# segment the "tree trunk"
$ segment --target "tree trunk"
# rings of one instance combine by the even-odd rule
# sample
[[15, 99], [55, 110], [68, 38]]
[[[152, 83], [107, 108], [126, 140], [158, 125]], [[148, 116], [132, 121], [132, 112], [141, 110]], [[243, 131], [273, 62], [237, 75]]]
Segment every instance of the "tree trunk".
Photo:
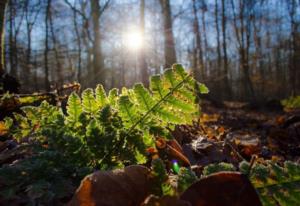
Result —
[[246, 9], [251, 9], [245, 6], [245, 4], [246, 0], [239, 0], [239, 24], [236, 22], [238, 21], [237, 16], [235, 12], [235, 5], [233, 0], [231, 2], [233, 14], [234, 16], [233, 20], [234, 22], [234, 29], [236, 34], [237, 42], [238, 40], [239, 59], [240, 67], [242, 71], [242, 84], [244, 88], [244, 93], [245, 97], [244, 98], [249, 100], [251, 101], [255, 101], [255, 97], [253, 85], [250, 77], [249, 66], [249, 52], [250, 42], [249, 44], [250, 38], [250, 30], [249, 26], [251, 22], [250, 23], [249, 11], [245, 12]]
[[216, 35], [217, 41], [217, 66], [218, 74], [220, 77], [221, 73], [221, 54], [220, 37], [219, 20], [219, 15], [218, 0], [215, 0], [215, 24], [217, 36]]
[[49, 18], [50, 29], [52, 40], [53, 46], [53, 50], [55, 55], [56, 65], [56, 73], [58, 78], [57, 79], [57, 83], [61, 85], [63, 85], [64, 79], [63, 80], [62, 70], [62, 66], [59, 59], [58, 43], [55, 35], [53, 21], [53, 15], [52, 11], [50, 11]]
[[11, 75], [16, 77], [17, 75], [17, 68], [15, 62], [15, 54], [16, 56], [15, 47], [16, 45], [14, 41], [14, 35], [13, 28], [14, 20], [13, 5], [11, 0], [9, 3], [9, 55], [10, 69], [10, 73]]
[[77, 71], [77, 80], [80, 84], [81, 80], [81, 44], [82, 46], [81, 42], [81, 39], [78, 27], [77, 18], [77, 13], [74, 9], [73, 14], [73, 19], [74, 17], [73, 21], [76, 37], [78, 53], [78, 63], [77, 68], [78, 66]]
[[299, 52], [299, 49], [297, 45], [299, 40], [297, 37], [300, 35], [298, 33], [297, 35], [298, 26], [296, 20], [296, 8], [297, 10], [296, 4], [297, 6], [296, 0], [290, 0], [292, 1], [287, 1], [289, 12], [290, 19], [291, 33], [290, 51], [289, 70], [289, 78], [291, 86], [291, 95], [296, 95], [297, 91], [297, 69], [299, 61], [299, 54], [296, 52]]
[[223, 52], [223, 58], [224, 76], [224, 86], [227, 93], [227, 98], [230, 99], [232, 98], [232, 92], [229, 81], [229, 74], [228, 65], [227, 48], [227, 44], [226, 27], [226, 19], [225, 0], [222, 0], [222, 36], [223, 44], [222, 42]]
[[218, 81], [216, 83], [216, 89], [218, 92], [217, 96], [218, 95], [222, 100], [224, 97], [224, 88], [222, 84], [223, 82], [222, 72], [221, 65], [221, 49], [220, 36], [219, 19], [219, 11], [218, 0], [215, 0], [215, 26], [216, 30], [217, 52], [217, 61], [216, 72]]
[[206, 27], [206, 18], [207, 6], [205, 0], [202, 0], [202, 16], [201, 16], [203, 32], [204, 48], [204, 63], [203, 61], [204, 67], [204, 75], [207, 76], [207, 68], [211, 67], [210, 66], [208, 54], [208, 49], [209, 51], [208, 46], [207, 36]]
[[5, 15], [5, 11], [8, 0], [0, 0], [0, 56], [1, 60], [0, 65], [0, 78], [4, 73], [5, 58], [4, 53], [4, 33]]
[[25, 3], [26, 20], [27, 38], [27, 43], [26, 64], [24, 68], [22, 74], [23, 72], [23, 78], [25, 85], [28, 85], [29, 81], [31, 63], [31, 23], [29, 19], [29, 0], [26, 0]]
[[51, 6], [52, 0], [47, 0], [46, 12], [45, 17], [45, 44], [44, 57], [45, 81], [45, 87], [46, 91], [50, 91], [49, 73], [48, 57], [49, 47], [49, 19]]
[[193, 0], [193, 19], [194, 17], [193, 27], [195, 38], [195, 49], [194, 54], [195, 52], [194, 59], [194, 72], [195, 78], [199, 81], [203, 80], [205, 79], [204, 74], [203, 55], [202, 48], [202, 43], [199, 25], [199, 22], [197, 13], [196, 0]]
[[171, 9], [169, 0], [160, 0], [160, 2], [162, 9], [163, 18], [164, 38], [164, 42], [165, 68], [172, 66], [172, 64], [176, 63], [176, 54], [174, 38], [173, 34], [172, 21]]
[[[140, 51], [140, 57], [141, 75], [141, 79], [144, 86], [148, 87], [149, 83], [149, 77], [147, 65], [145, 53], [145, 47], [142, 47]], [[140, 5], [140, 24], [142, 36], [143, 41], [145, 42], [145, 0], [141, 0]]]
[[92, 82], [94, 87], [97, 83], [99, 83], [105, 86], [105, 77], [104, 62], [101, 49], [101, 42], [100, 23], [100, 16], [101, 14], [99, 0], [91, 0], [92, 21], [93, 25], [94, 40], [93, 41], [93, 71], [92, 78], [93, 76]]

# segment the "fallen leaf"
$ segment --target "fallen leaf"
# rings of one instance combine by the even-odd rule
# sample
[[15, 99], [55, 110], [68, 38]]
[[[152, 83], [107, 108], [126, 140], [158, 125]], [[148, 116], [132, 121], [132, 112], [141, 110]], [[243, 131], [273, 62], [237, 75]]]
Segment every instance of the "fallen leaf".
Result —
[[133, 206], [140, 205], [149, 194], [150, 180], [150, 171], [146, 167], [140, 166], [129, 166], [121, 170], [119, 169], [111, 171], [99, 171], [85, 177], [82, 181], [74, 196], [68, 205], [71, 206], [121, 206], [119, 205]]
[[192, 205], [188, 202], [183, 200], [178, 199], [177, 197], [171, 196], [164, 196], [160, 198], [156, 196], [152, 195], [149, 195], [141, 206], [190, 206]]
[[260, 206], [262, 205], [256, 192], [254, 188], [246, 176], [240, 173], [236, 172], [220, 172], [206, 177], [200, 180], [192, 185], [181, 195], [180, 199], [190, 202], [194, 206], [256, 206]]
[[0, 121], [0, 136], [3, 136], [7, 134], [8, 132], [8, 131], [7, 127], [6, 127], [4, 122], [2, 121]]

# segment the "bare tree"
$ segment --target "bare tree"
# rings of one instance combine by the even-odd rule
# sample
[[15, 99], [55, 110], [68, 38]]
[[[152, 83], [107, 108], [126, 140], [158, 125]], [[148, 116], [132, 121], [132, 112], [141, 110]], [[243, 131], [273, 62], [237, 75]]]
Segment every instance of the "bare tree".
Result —
[[253, 1], [239, 0], [238, 3], [239, 3], [238, 8], [238, 16], [237, 18], [236, 10], [236, 6], [234, 2], [234, 0], [231, 0], [232, 10], [233, 14], [234, 28], [237, 40], [238, 46], [240, 66], [243, 76], [243, 84], [245, 93], [245, 97], [251, 100], [251, 101], [255, 101], [255, 97], [254, 90], [252, 82], [250, 78], [250, 73], [249, 56], [251, 29], [250, 27], [251, 23], [250, 19], [251, 15], [251, 10], [253, 5]]
[[49, 22], [50, 12], [52, 0], [47, 0], [46, 8], [45, 19], [45, 42], [44, 57], [45, 81], [45, 88], [48, 92], [50, 90], [49, 73], [48, 57], [49, 49]]
[[[141, 77], [142, 83], [146, 86], [150, 85], [149, 84], [149, 77], [148, 70], [145, 53], [145, 48], [146, 47], [142, 48], [139, 55], [140, 55], [140, 59], [141, 73]], [[140, 3], [140, 23], [141, 33], [143, 41], [145, 41], [145, 0], [141, 0]]]
[[288, 11], [290, 19], [291, 34], [291, 38], [289, 46], [290, 51], [289, 70], [290, 78], [289, 78], [291, 86], [291, 95], [296, 95], [297, 91], [297, 77], [298, 75], [300, 77], [299, 73], [297, 76], [297, 72], [300, 73], [300, 72], [296, 70], [299, 65], [300, 61], [299, 59], [300, 57], [299, 51], [300, 52], [299, 38], [299, 34], [297, 33], [298, 27], [299, 26], [297, 21], [296, 20], [297, 3], [296, 0], [290, 0], [285, 2], [287, 2]]
[[4, 30], [5, 14], [5, 10], [8, 0], [1, 0], [0, 3], [0, 56], [1, 60], [0, 65], [0, 78], [4, 73], [4, 41]]
[[221, 1], [222, 7], [222, 38], [223, 44], [222, 42], [223, 54], [223, 58], [224, 76], [224, 83], [225, 91], [227, 92], [227, 96], [229, 99], [232, 98], [232, 91], [229, 82], [229, 73], [228, 64], [227, 47], [227, 37], [226, 33], [227, 27], [226, 10], [225, 0], [223, 0]]
[[196, 0], [194, 0], [192, 1], [193, 15], [193, 29], [195, 36], [195, 49], [194, 54], [195, 52], [194, 61], [194, 73], [197, 80], [202, 80], [205, 78], [204, 75], [204, 69], [203, 58], [202, 43], [199, 25], [199, 23], [197, 11]]
[[36, 21], [39, 14], [41, 8], [40, 3], [40, 1], [33, 5], [30, 5], [30, 1], [29, 0], [25, 0], [24, 5], [25, 18], [26, 22], [27, 36], [27, 43], [26, 60], [26, 64], [23, 70], [22, 74], [25, 83], [28, 83], [31, 72], [32, 63], [31, 60], [31, 50], [32, 40], [31, 36], [33, 27]]
[[54, 30], [53, 17], [54, 19], [54, 13], [52, 8], [50, 8], [49, 19], [49, 23], [51, 35], [53, 46], [53, 50], [55, 55], [56, 67], [56, 71], [58, 79], [57, 78], [59, 84], [63, 84], [64, 79], [63, 81], [62, 66], [59, 57], [59, 53], [58, 49], [59, 43], [56, 37], [56, 34]]
[[164, 48], [165, 62], [165, 66], [166, 68], [171, 66], [172, 64], [176, 63], [176, 55], [174, 38], [173, 34], [172, 17], [171, 11], [170, 2], [169, 0], [160, 0], [160, 4], [162, 9], [163, 19], [164, 39]]
[[105, 85], [105, 77], [104, 58], [102, 53], [101, 44], [102, 46], [101, 37], [102, 39], [100, 28], [100, 18], [102, 14], [108, 6], [111, 0], [107, 0], [103, 6], [101, 8], [99, 0], [91, 0], [91, 8], [92, 16], [93, 32], [94, 36], [93, 43], [93, 72], [92, 76], [94, 77], [93, 81], [93, 84], [101, 83], [101, 84]]

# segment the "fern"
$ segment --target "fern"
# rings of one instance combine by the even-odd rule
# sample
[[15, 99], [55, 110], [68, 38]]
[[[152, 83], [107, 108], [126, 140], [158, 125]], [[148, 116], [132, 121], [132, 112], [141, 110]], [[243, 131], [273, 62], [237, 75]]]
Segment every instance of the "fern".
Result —
[[97, 103], [97, 102], [94, 95], [94, 91], [91, 89], [87, 89], [82, 92], [82, 107], [83, 111], [89, 114], [94, 115], [96, 114], [99, 109]]
[[98, 108], [101, 108], [107, 104], [108, 102], [107, 98], [106, 93], [102, 85], [97, 85], [96, 89], [95, 90], [96, 101], [97, 103]]
[[263, 205], [277, 205], [286, 206], [295, 205], [299, 205], [300, 201], [300, 165], [287, 161], [282, 168], [275, 163], [269, 162], [265, 165], [257, 164], [253, 167], [250, 178], [252, 183], [259, 193], [262, 201]]
[[[68, 101], [67, 112], [68, 116], [66, 117], [66, 121], [74, 126], [79, 124], [79, 118], [83, 110], [81, 104], [81, 100], [79, 96], [75, 93], [72, 93], [69, 98]], [[84, 100], [85, 102], [88, 100]]]
[[[204, 93], [208, 92], [207, 88], [194, 80], [183, 68], [181, 65], [177, 64], [178, 65], [173, 65], [172, 69], [166, 70], [163, 75], [158, 76], [158, 75], [151, 77], [150, 84], [150, 90], [147, 89], [140, 84], [136, 84], [133, 90], [123, 90], [121, 96], [126, 96], [126, 102], [124, 97], [119, 100], [119, 107], [124, 108], [128, 107], [129, 105], [135, 109], [131, 110], [127, 110], [131, 113], [121, 113], [121, 117], [127, 120], [130, 119], [130, 123], [128, 125], [132, 124], [132, 128], [138, 127], [143, 128], [145, 124], [149, 127], [149, 124], [154, 124], [163, 126], [175, 124], [190, 124], [199, 114], [199, 107], [195, 100], [196, 100], [196, 92]], [[129, 116], [134, 117], [138, 113], [141, 117], [134, 124], [132, 118], [128, 118]]]
[[[113, 89], [106, 93], [102, 85], [98, 85], [95, 90], [91, 89], [84, 90], [80, 96], [74, 92], [70, 95], [67, 102], [66, 113], [63, 113], [62, 109], [44, 102], [38, 107], [23, 107], [23, 114], [15, 114], [14, 119], [6, 118], [5, 122], [13, 136], [20, 141], [30, 139], [30, 143], [34, 142], [32, 155], [34, 165], [42, 161], [45, 165], [43, 174], [53, 172], [53, 175], [59, 176], [63, 173], [75, 175], [80, 178], [88, 172], [95, 169], [105, 170], [123, 167], [132, 164], [143, 164], [148, 161], [146, 149], [150, 147], [155, 147], [154, 141], [156, 137], [171, 138], [170, 129], [177, 124], [188, 124], [199, 117], [199, 105], [196, 101], [196, 94], [208, 92], [207, 88], [194, 80], [192, 76], [185, 71], [181, 65], [174, 65], [171, 69], [167, 70], [161, 75], [152, 77], [149, 89], [140, 84], [136, 84], [132, 89], [122, 88], [120, 94], [118, 89]], [[157, 161], [153, 163], [154, 175], [160, 184], [155, 194], [171, 194], [174, 190], [168, 181], [167, 174], [161, 162]], [[37, 189], [43, 194], [48, 190], [49, 183], [44, 184], [40, 176], [34, 176], [32, 180], [38, 183], [30, 187]], [[12, 183], [8, 187], [16, 187], [19, 192], [24, 186], [30, 184], [21, 180]], [[44, 153], [57, 154], [60, 158], [53, 158], [56, 164], [45, 161]], [[190, 174], [182, 172], [183, 185], [189, 184]], [[65, 168], [61, 163], [62, 157], [66, 165], [73, 165], [69, 168]], [[39, 171], [32, 171], [32, 173], [39, 173]], [[79, 175], [78, 170], [83, 171]], [[184, 182], [186, 176], [188, 181]]]
[[231, 164], [223, 162], [220, 162], [222, 163], [211, 164], [204, 167], [203, 171], [203, 175], [205, 176], [215, 173], [223, 171], [234, 171], [236, 170], [234, 166]]
[[197, 176], [196, 175], [192, 170], [187, 168], [181, 167], [179, 171], [177, 185], [178, 185], [177, 188], [179, 192], [183, 192], [184, 191], [191, 185], [198, 180]]

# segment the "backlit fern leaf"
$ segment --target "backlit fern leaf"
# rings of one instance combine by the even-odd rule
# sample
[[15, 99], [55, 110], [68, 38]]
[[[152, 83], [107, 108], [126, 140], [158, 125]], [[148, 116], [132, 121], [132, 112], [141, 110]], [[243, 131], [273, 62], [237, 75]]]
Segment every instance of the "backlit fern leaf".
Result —
[[266, 165], [257, 164], [253, 167], [250, 178], [252, 183], [256, 188], [259, 192], [263, 205], [267, 206], [270, 205], [278, 205], [282, 206], [299, 205], [300, 201], [300, 165], [289, 161], [286, 161], [283, 167], [281, 167], [275, 164], [270, 162]]
[[[163, 75], [156, 75], [150, 78], [150, 90], [146, 89], [142, 84], [136, 84], [132, 90], [122, 90], [122, 96], [129, 96], [126, 100], [127, 106], [132, 105], [134, 109], [135, 113], [142, 115], [132, 126], [134, 127], [143, 125], [146, 122], [157, 122], [160, 126], [165, 126], [169, 124], [190, 124], [198, 115], [198, 105], [195, 101], [197, 92], [199, 93], [205, 92], [203, 89], [198, 91], [200, 84], [196, 82], [192, 76], [187, 73], [181, 65], [177, 64], [172, 66], [172, 68], [165, 71]], [[128, 114], [121, 112], [121, 117], [128, 120]], [[124, 104], [124, 100], [118, 102]], [[125, 109], [125, 104], [121, 106]]]
[[96, 100], [98, 108], [101, 108], [108, 103], [108, 101], [106, 93], [102, 85], [98, 84], [95, 90], [95, 92]]
[[85, 90], [82, 93], [82, 108], [85, 113], [92, 114], [96, 114], [98, 110], [97, 102], [94, 95], [94, 91], [90, 88]]
[[125, 125], [133, 125], [137, 120], [137, 115], [134, 106], [134, 104], [130, 101], [128, 96], [120, 96], [119, 101], [119, 112], [123, 119]]
[[[265, 206], [298, 206], [300, 202], [300, 165], [287, 160], [282, 167], [270, 161], [263, 163], [255, 163], [251, 169], [250, 165], [247, 161], [242, 161], [239, 166], [239, 171], [244, 174], [248, 176], [251, 182], [256, 189], [260, 197], [261, 202]], [[222, 171], [235, 171], [236, 169], [232, 164], [226, 163], [220, 163], [218, 164], [211, 164], [205, 167], [203, 171], [203, 176]]]
[[107, 98], [110, 105], [112, 106], [116, 106], [116, 104], [118, 100], [118, 89], [116, 88], [114, 88], [109, 91], [108, 98]]
[[72, 125], [78, 125], [79, 121], [79, 118], [82, 112], [81, 100], [79, 96], [75, 93], [74, 92], [69, 96], [67, 104], [67, 114], [66, 119], [67, 123], [71, 124]]
[[152, 98], [152, 97], [147, 89], [141, 84], [136, 84], [133, 89], [135, 94], [136, 99], [140, 109], [144, 111], [148, 111], [151, 110], [151, 109], [155, 103]]

